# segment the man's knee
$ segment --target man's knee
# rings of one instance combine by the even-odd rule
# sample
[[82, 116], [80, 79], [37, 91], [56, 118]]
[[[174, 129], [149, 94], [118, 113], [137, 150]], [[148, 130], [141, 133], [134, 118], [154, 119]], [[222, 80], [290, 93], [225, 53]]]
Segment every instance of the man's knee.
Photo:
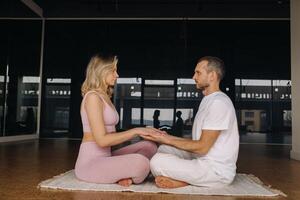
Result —
[[160, 145], [157, 151], [157, 152], [162, 153], [170, 153], [170, 152], [173, 147], [172, 147], [168, 145]]
[[161, 175], [161, 168], [163, 164], [164, 160], [164, 155], [166, 154], [160, 153], [156, 153], [152, 158], [150, 161], [150, 168], [153, 175], [156, 176]]
[[159, 157], [161, 157], [161, 153], [157, 153], [151, 158], [150, 163], [150, 168], [155, 167], [159, 164], [161, 158]]

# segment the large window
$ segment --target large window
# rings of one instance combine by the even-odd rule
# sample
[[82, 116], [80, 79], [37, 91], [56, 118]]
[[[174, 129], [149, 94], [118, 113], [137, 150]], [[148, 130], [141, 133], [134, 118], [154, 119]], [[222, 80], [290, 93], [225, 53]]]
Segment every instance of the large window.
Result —
[[1, 55], [0, 60], [0, 125], [0, 136], [8, 136], [30, 134], [36, 134], [38, 109], [38, 98], [40, 93], [39, 89], [40, 79], [39, 75], [40, 67], [41, 38], [42, 22], [38, 20], [14, 20], [4, 21], [0, 20], [1, 31], [0, 36], [1, 40], [0, 51]]
[[119, 128], [124, 129], [137, 126], [151, 126], [166, 130], [172, 134], [175, 134], [182, 137], [190, 137], [194, 116], [197, 110], [203, 94], [197, 90], [192, 79], [161, 80], [134, 78], [119, 78], [117, 82], [117, 86], [114, 93], [115, 104], [119, 111], [120, 115], [120, 119]]
[[115, 87], [114, 98], [114, 103], [119, 113], [120, 117], [119, 128], [122, 129], [127, 129], [139, 125], [141, 121], [140, 109], [141, 103], [141, 87], [142, 79], [140, 78], [118, 78], [117, 82], [117, 86]]
[[[271, 77], [278, 77], [278, 79], [289, 79], [289, 22], [280, 20], [264, 21], [236, 21], [190, 20], [186, 19], [170, 20], [100, 20], [46, 20], [44, 64], [43, 75], [49, 78], [59, 77], [72, 79], [70, 86], [71, 96], [61, 98], [65, 105], [57, 105], [56, 109], [48, 110], [49, 102], [46, 97], [46, 88], [53, 90], [67, 90], [47, 83], [43, 80], [43, 102], [43, 110], [54, 112], [56, 117], [43, 117], [42, 121], [47, 118], [47, 124], [48, 130], [55, 130], [55, 134], [66, 131], [67, 124], [74, 137], [81, 137], [82, 130], [79, 109], [81, 100], [80, 87], [84, 79], [87, 64], [92, 55], [98, 52], [103, 52], [117, 55], [119, 60], [118, 65], [118, 72], [120, 76], [115, 91], [113, 100], [120, 115], [120, 122], [117, 128], [126, 129], [137, 126], [155, 124], [151, 123], [155, 110], [160, 110], [159, 123], [172, 130], [176, 122], [182, 121], [184, 129], [182, 134], [188, 136], [191, 132], [193, 121], [203, 94], [195, 88], [195, 84], [192, 78], [197, 60], [201, 57], [207, 55], [217, 56], [224, 60], [226, 67], [226, 75], [223, 81], [224, 90], [232, 99], [236, 106], [239, 123], [241, 130], [246, 130], [268, 132], [284, 129], [289, 132], [290, 93], [289, 88], [283, 85], [289, 82], [268, 79]], [[259, 119], [260, 123], [252, 119], [243, 119], [244, 112], [251, 112], [255, 119]], [[254, 86], [253, 79], [245, 79], [242, 77], [258, 77], [254, 81], [262, 84]], [[235, 86], [234, 77], [239, 77], [238, 84]], [[67, 87], [61, 83], [59, 87]], [[69, 124], [65, 119], [69, 118]], [[181, 113], [181, 117], [176, 117]], [[215, 31], [220, 29], [224, 31]]]
[[176, 102], [175, 95], [175, 87], [174, 80], [152, 80], [146, 79], [145, 81], [143, 97], [143, 115], [144, 125], [152, 126], [156, 128], [159, 128], [171, 130], [174, 122], [174, 116], [175, 100]]
[[44, 107], [45, 109], [44, 113], [43, 127], [43, 137], [58, 137], [67, 136], [69, 132], [69, 123], [70, 103], [71, 89], [70, 91], [71, 83], [71, 78], [47, 78], [46, 81], [44, 100]]
[[236, 95], [235, 97], [236, 105], [240, 128], [241, 132], [262, 132], [266, 133], [271, 132], [282, 132], [280, 133], [289, 132], [290, 134], [291, 122], [291, 80], [274, 80], [240, 79], [236, 79], [235, 82]]

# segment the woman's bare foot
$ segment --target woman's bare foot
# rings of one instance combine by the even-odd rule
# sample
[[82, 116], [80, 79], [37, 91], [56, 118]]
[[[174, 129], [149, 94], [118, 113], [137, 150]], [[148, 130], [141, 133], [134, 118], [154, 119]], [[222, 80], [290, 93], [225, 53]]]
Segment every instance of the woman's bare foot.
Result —
[[122, 179], [117, 182], [119, 185], [123, 186], [128, 187], [133, 183], [131, 178], [126, 178], [128, 179]]
[[183, 187], [189, 185], [185, 182], [176, 180], [166, 177], [162, 176], [158, 176], [155, 178], [155, 182], [158, 187], [163, 188], [174, 188]]

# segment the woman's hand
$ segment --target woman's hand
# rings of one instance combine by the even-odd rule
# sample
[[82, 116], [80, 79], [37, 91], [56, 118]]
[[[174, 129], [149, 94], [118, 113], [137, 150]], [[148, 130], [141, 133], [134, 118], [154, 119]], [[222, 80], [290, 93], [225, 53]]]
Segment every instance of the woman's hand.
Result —
[[144, 127], [138, 127], [140, 128], [135, 128], [134, 127], [133, 132], [136, 134], [142, 137], [143, 136], [147, 136], [159, 134], [163, 134], [163, 130], [162, 132], [161, 130], [150, 127], [142, 128]]
[[172, 137], [173, 139], [174, 137], [175, 136], [168, 135], [167, 132], [163, 131], [160, 131], [163, 133], [158, 134], [142, 135], [140, 136], [143, 138], [147, 140], [153, 141], [156, 142], [163, 144], [171, 144]]

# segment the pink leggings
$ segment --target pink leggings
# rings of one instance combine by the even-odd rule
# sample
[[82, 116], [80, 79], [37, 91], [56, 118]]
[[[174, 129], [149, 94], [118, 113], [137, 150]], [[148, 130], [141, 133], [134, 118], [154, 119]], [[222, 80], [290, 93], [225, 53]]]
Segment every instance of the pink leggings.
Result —
[[137, 143], [121, 148], [110, 153], [110, 149], [105, 149], [100, 147], [94, 142], [85, 142], [81, 144], [79, 154], [76, 162], [75, 169], [75, 174], [78, 179], [88, 182], [97, 183], [115, 183], [120, 180], [126, 178], [132, 178], [133, 182], [137, 184], [142, 182], [146, 178], [150, 171], [149, 161], [156, 152], [158, 147], [153, 142], [147, 141], [142, 141]]

